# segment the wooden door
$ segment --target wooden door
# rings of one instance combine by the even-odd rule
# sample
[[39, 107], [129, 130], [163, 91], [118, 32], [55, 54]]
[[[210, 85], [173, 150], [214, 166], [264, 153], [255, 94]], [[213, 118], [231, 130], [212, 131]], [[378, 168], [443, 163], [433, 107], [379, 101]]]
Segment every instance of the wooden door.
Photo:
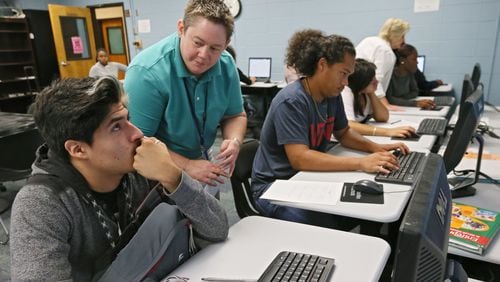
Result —
[[[126, 52], [125, 35], [123, 26], [123, 22], [122, 18], [115, 18], [113, 19], [105, 19], [100, 21], [102, 30], [102, 34], [105, 48], [108, 52], [109, 57], [109, 61], [121, 63], [128, 66], [128, 60]], [[125, 74], [121, 72], [119, 74], [119, 79], [123, 79]]]
[[74, 77], [87, 77], [91, 67], [96, 61], [94, 33], [91, 18], [90, 9], [86, 8], [48, 4], [49, 11], [54, 40], [61, 78]]

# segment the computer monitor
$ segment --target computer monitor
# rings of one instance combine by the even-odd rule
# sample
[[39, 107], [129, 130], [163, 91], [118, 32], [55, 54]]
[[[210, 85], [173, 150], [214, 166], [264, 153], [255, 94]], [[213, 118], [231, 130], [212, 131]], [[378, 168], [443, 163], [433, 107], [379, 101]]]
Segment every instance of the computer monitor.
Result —
[[477, 88], [465, 101], [461, 108], [458, 120], [447, 144], [443, 157], [447, 173], [450, 173], [461, 161], [473, 137], [478, 141], [479, 145], [478, 157], [475, 171], [476, 175], [472, 178], [451, 178], [449, 181], [452, 186], [452, 194], [453, 198], [474, 195], [476, 190], [470, 186], [476, 183], [479, 175], [481, 160], [483, 139], [481, 135], [476, 132], [477, 127], [484, 109], [484, 100], [483, 93], [481, 88]]
[[419, 55], [417, 58], [417, 66], [420, 71], [420, 72], [424, 73], [425, 67], [425, 55]]
[[460, 99], [460, 105], [459, 103], [460, 108], [459, 115], [460, 115], [461, 108], [462, 109], [466, 99], [473, 93], [475, 89], [472, 81], [470, 75], [466, 74], [465, 73], [463, 83], [461, 96]]
[[445, 169], [441, 156], [430, 152], [427, 159], [423, 173], [426, 177], [421, 177], [416, 181], [413, 192], [400, 226], [395, 253], [395, 258], [392, 271], [392, 281], [444, 281], [447, 271], [447, 256], [449, 232], [451, 217], [451, 197]]
[[272, 59], [271, 57], [250, 57], [249, 59], [248, 70], [248, 75], [251, 77], [255, 77], [257, 81], [264, 82], [269, 82], [271, 77], [271, 73]]
[[474, 90], [477, 88], [480, 83], [481, 73], [481, 68], [479, 63], [476, 63], [473, 68], [473, 70], [471, 76], [471, 81], [472, 81], [474, 86]]

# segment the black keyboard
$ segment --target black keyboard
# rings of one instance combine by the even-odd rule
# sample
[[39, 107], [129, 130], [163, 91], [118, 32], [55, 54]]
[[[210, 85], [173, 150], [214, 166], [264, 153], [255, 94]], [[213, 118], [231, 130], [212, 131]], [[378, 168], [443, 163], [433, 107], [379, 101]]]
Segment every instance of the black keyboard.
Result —
[[258, 282], [290, 281], [317, 282], [328, 281], [334, 269], [334, 259], [309, 254], [283, 251], [278, 254], [258, 280]]
[[445, 119], [433, 119], [427, 118], [421, 121], [417, 130], [417, 134], [422, 135], [422, 134], [427, 135], [432, 135], [443, 136], [445, 133], [447, 124], [447, 120]]
[[436, 106], [450, 106], [452, 105], [454, 101], [453, 97], [449, 96], [435, 96], [434, 98], [434, 102]]
[[384, 174], [379, 172], [375, 177], [375, 181], [382, 182], [386, 182], [407, 185], [412, 185], [416, 179], [420, 176], [423, 169], [423, 164], [425, 163], [426, 155], [425, 153], [412, 151], [408, 154], [404, 155], [400, 153], [397, 156], [400, 165], [400, 169], [392, 171], [388, 174]]

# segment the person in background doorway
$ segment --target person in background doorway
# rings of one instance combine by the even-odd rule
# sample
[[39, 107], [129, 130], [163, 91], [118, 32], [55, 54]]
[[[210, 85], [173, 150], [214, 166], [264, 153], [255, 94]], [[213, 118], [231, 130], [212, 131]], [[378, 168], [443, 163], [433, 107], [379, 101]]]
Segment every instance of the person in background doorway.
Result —
[[[224, 183], [232, 173], [246, 129], [247, 118], [243, 108], [241, 89], [236, 66], [230, 54], [224, 51], [228, 45], [234, 29], [234, 20], [223, 0], [189, 0], [185, 9], [184, 18], [177, 21], [177, 31], [139, 53], [130, 64], [125, 81], [124, 86], [129, 98], [130, 120], [143, 131], [146, 136], [154, 136], [166, 143], [176, 164], [197, 180], [213, 187], [220, 183]], [[214, 157], [209, 151], [214, 143], [219, 125], [222, 132], [223, 141], [220, 146], [220, 153]]]
[[403, 106], [419, 107], [423, 109], [431, 109], [435, 107], [434, 101], [430, 99], [415, 100], [419, 94], [419, 90], [415, 78], [414, 74], [417, 70], [417, 60], [418, 54], [416, 48], [409, 44], [405, 44], [400, 48], [396, 50], [397, 62], [387, 92], [387, 98], [391, 104]]
[[[276, 205], [260, 197], [277, 179], [289, 179], [299, 171], [357, 171], [389, 173], [392, 169], [398, 169], [399, 164], [396, 158], [390, 151], [398, 149], [405, 154], [409, 151], [407, 146], [402, 143], [388, 144], [377, 144], [360, 135], [348, 126], [340, 94], [348, 82], [348, 76], [354, 71], [355, 51], [354, 46], [347, 38], [337, 35], [326, 35], [318, 30], [306, 29], [295, 33], [289, 41], [286, 56], [286, 64], [294, 66], [303, 77], [288, 85], [280, 91], [272, 101], [262, 129], [260, 144], [254, 160], [251, 185], [257, 208], [264, 216], [333, 228], [341, 228], [339, 218], [333, 215]], [[349, 157], [337, 156], [326, 153], [332, 134], [345, 147], [372, 153], [363, 157]]]
[[89, 77], [93, 77], [95, 78], [103, 76], [112, 76], [118, 78], [119, 71], [126, 72], [127, 66], [123, 64], [116, 62], [110, 62], [108, 53], [105, 49], [101, 48], [97, 50], [97, 60], [96, 64], [92, 66], [89, 72]]
[[348, 85], [343, 90], [341, 94], [345, 112], [351, 128], [363, 135], [382, 136], [392, 136], [401, 137], [410, 136], [412, 132], [416, 132], [414, 128], [409, 126], [404, 126], [391, 128], [379, 127], [365, 123], [372, 118], [378, 122], [387, 122], [389, 118], [389, 111], [377, 97], [375, 93], [378, 83], [375, 76], [376, 70], [376, 65], [363, 59], [356, 59], [354, 72], [348, 77]]
[[384, 105], [390, 110], [400, 110], [398, 106], [391, 105], [385, 97], [396, 61], [396, 57], [393, 50], [401, 47], [405, 41], [405, 36], [410, 27], [409, 23], [404, 20], [397, 18], [390, 18], [385, 21], [379, 32], [379, 35], [365, 38], [356, 46], [356, 53], [357, 58], [361, 58], [373, 63], [376, 65], [376, 78], [379, 83], [376, 92], [377, 97], [379, 97]]
[[[248, 85], [255, 83], [256, 79], [255, 77], [249, 77], [244, 74], [238, 66], [237, 69], [240, 81]], [[227, 52], [232, 56], [236, 63], [236, 53], [233, 47], [228, 45], [226, 49]]]

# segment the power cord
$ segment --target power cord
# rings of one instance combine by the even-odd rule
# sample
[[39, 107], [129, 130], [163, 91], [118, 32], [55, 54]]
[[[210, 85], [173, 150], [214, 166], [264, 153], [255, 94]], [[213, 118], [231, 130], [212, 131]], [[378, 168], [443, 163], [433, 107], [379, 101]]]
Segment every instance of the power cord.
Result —
[[500, 136], [499, 136], [495, 133], [493, 131], [485, 122], [481, 122], [478, 124], [477, 131], [482, 135], [486, 134], [493, 138], [498, 139], [500, 139]]
[[[466, 176], [471, 173], [475, 173], [476, 171], [471, 169], [467, 169], [465, 170], [453, 170], [454, 175], [457, 176]], [[500, 181], [497, 180], [484, 173], [480, 171], [479, 174], [481, 176], [488, 180], [493, 184], [499, 187], [500, 187]]]
[[500, 109], [499, 109], [494, 105], [489, 102], [485, 101], [484, 100], [484, 104], [489, 106], [493, 108], [495, 111], [500, 112]]

